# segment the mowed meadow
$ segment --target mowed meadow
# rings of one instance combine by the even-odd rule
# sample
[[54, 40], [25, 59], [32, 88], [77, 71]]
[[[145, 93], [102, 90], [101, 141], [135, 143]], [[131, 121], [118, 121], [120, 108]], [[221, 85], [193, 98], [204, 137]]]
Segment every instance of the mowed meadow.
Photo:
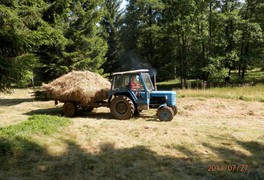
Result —
[[[81, 112], [74, 118], [66, 118], [62, 116], [61, 104], [54, 106], [54, 101], [36, 101], [31, 97], [32, 89], [16, 89], [10, 94], [0, 94], [0, 179], [181, 179], [262, 179], [264, 175], [264, 102], [256, 99], [247, 100], [225, 97], [207, 96], [207, 90], [200, 90], [197, 97], [188, 95], [190, 90], [179, 90], [177, 102], [179, 112], [171, 122], [161, 122], [156, 119], [156, 110], [143, 111], [140, 117], [122, 121], [113, 119], [108, 108], [98, 108], [96, 112], [89, 113]], [[263, 93], [263, 89], [255, 90], [256, 97]], [[218, 88], [214, 94], [218, 94]]]
[[[264, 4], [264, 0], [185, 0], [107, 0], [101, 1], [51, 0], [1, 0], [0, 5], [0, 180], [20, 180], [56, 179], [60, 180], [105, 179], [135, 179], [139, 180], [150, 179], [191, 179], [239, 179], [264, 179]], [[158, 120], [155, 109], [142, 112], [129, 120], [115, 120], [107, 107], [102, 107], [92, 112], [78, 111], [77, 115], [71, 118], [64, 116], [62, 109], [63, 102], [44, 101], [45, 97], [63, 101], [73, 101], [78, 103], [68, 103], [64, 106], [68, 115], [73, 115], [75, 106], [89, 106], [93, 102], [104, 105], [100, 100], [108, 96], [108, 85], [112, 81], [117, 92], [132, 88], [133, 80], [149, 87], [148, 77], [142, 74], [138, 77], [134, 72], [147, 72], [143, 69], [148, 69], [153, 81], [158, 81], [158, 90], [171, 90], [177, 93], [178, 114], [169, 122], [162, 122]], [[111, 107], [118, 103], [120, 111], [134, 107], [125, 96], [115, 99]], [[81, 76], [76, 71], [89, 71], [100, 75], [93, 76], [87, 75]], [[141, 86], [137, 86], [135, 94], [142, 97]], [[123, 71], [140, 70], [128, 73], [129, 79]], [[163, 97], [157, 97], [157, 102], [163, 103]], [[109, 80], [100, 82], [101, 75]], [[75, 79], [66, 74], [77, 74]], [[65, 74], [68, 78], [60, 79]], [[56, 78], [59, 82], [52, 83]], [[130, 115], [128, 111], [124, 118]]]

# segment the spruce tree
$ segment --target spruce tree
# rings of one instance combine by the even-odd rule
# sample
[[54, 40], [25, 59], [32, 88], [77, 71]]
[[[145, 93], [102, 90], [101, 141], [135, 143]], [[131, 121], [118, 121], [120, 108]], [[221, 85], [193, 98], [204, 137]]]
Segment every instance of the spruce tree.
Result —
[[107, 47], [106, 42], [100, 37], [101, 27], [99, 24], [102, 16], [101, 12], [102, 10], [100, 1], [85, 1], [81, 0], [75, 1], [70, 1], [63, 0], [59, 1], [55, 1], [49, 5], [48, 9], [43, 14], [43, 19], [53, 28], [57, 30], [54, 33], [62, 37], [57, 38], [55, 43], [45, 44], [41, 45], [38, 51], [38, 53], [42, 65], [37, 69], [41, 80], [49, 81], [72, 70], [89, 70], [102, 73], [102, 69], [99, 67], [104, 63], [105, 59], [104, 57]]
[[0, 3], [0, 56], [0, 91], [5, 91], [9, 89], [12, 85], [24, 85], [30, 82], [30, 80], [32, 77], [32, 71], [37, 60], [36, 56], [33, 52], [38, 44], [35, 40], [40, 38], [39, 31], [36, 31], [33, 26], [34, 22], [31, 23], [30, 20], [37, 22], [40, 8], [36, 7], [36, 2], [27, 3], [23, 1], [19, 3], [16, 1], [4, 1]]
[[120, 65], [119, 60], [121, 46], [120, 48], [120, 33], [119, 28], [120, 30], [121, 24], [122, 10], [120, 9], [121, 1], [119, 0], [118, 1], [114, 0], [105, 0], [103, 7], [104, 8], [103, 17], [101, 24], [102, 25], [104, 30], [102, 34], [104, 39], [107, 41], [108, 47], [106, 55], [106, 60], [102, 67], [103, 68], [105, 73], [111, 73], [120, 70], [121, 63]]
[[93, 0], [91, 1], [80, 0], [78, 1], [74, 1], [71, 5], [71, 9], [69, 21], [70, 21], [69, 26], [65, 33], [66, 38], [70, 41], [66, 47], [65, 54], [65, 58], [69, 61], [71, 61], [71, 68], [77, 70], [89, 70], [98, 72], [102, 74], [103, 69], [100, 69], [101, 65], [105, 62], [105, 55], [107, 48], [106, 42], [100, 35], [102, 28], [99, 23], [100, 23], [102, 16], [102, 1]]

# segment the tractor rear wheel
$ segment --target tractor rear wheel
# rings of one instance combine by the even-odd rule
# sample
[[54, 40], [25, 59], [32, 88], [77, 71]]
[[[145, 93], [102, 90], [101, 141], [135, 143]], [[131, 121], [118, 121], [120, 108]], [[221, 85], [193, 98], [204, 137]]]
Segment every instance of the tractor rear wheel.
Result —
[[135, 107], [132, 101], [129, 97], [121, 95], [122, 96], [117, 96], [111, 101], [110, 108], [111, 113], [114, 117], [114, 118], [118, 119], [122, 119], [122, 120], [126, 119], [130, 119], [133, 115], [135, 111]]
[[65, 102], [63, 106], [63, 111], [65, 115], [65, 116], [70, 117], [71, 117], [75, 116], [77, 111], [77, 107], [75, 103], [71, 102]]
[[162, 121], [171, 121], [173, 119], [174, 115], [173, 109], [172, 108], [168, 106], [163, 106], [165, 107], [162, 107], [157, 110], [157, 114], [158, 118]]

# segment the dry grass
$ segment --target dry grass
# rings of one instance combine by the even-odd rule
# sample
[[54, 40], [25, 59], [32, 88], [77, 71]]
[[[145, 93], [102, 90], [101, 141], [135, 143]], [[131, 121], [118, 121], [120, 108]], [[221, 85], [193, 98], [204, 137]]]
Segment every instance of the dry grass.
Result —
[[56, 107], [54, 105], [51, 101], [47, 102], [42, 102], [34, 101], [34, 98], [32, 97], [33, 91], [32, 89], [14, 89], [11, 94], [6, 94], [0, 93], [0, 127], [19, 123], [20, 122], [27, 120], [27, 119], [30, 115], [37, 114], [56, 114], [61, 111], [60, 110], [60, 106]]
[[257, 85], [255, 86], [233, 87], [213, 88], [203, 90], [199, 89], [191, 89], [181, 90], [177, 90], [178, 95], [181, 97], [215, 97], [229, 99], [237, 99], [249, 101], [257, 101], [264, 102], [264, 85]]
[[80, 103], [84, 105], [88, 105], [91, 103], [98, 101], [102, 101], [108, 98], [108, 93], [111, 85], [110, 82], [98, 74], [93, 73], [89, 71], [73, 71], [56, 79], [50, 83], [48, 84], [43, 84], [43, 89], [48, 92], [48, 96], [49, 95], [51, 99], [62, 101], [69, 101], [82, 102]]
[[[141, 117], [123, 121], [112, 119], [108, 108], [99, 108], [96, 113], [79, 113], [78, 117], [72, 119], [73, 124], [66, 127], [57, 133], [48, 136], [41, 134], [37, 134], [20, 142], [30, 144], [32, 148], [29, 152], [18, 156], [9, 156], [9, 161], [3, 161], [5, 168], [1, 165], [0, 175], [4, 178], [15, 178], [44, 179], [48, 178], [61, 179], [173, 179], [233, 179], [264, 178], [264, 104], [260, 102], [229, 99], [213, 98], [208, 99], [203, 97], [195, 98], [178, 98], [179, 114], [170, 122], [159, 122], [155, 117], [155, 110], [145, 111]], [[17, 118], [39, 113], [60, 114], [61, 110], [57, 109], [49, 110], [52, 106], [52, 102], [25, 102], [18, 104], [10, 104], [6, 106], [0, 105], [0, 112], [9, 107], [9, 114], [16, 114], [16, 117], [9, 116], [9, 120], [4, 121], [7, 125], [19, 122]], [[249, 165], [247, 172], [233, 171], [235, 172], [222, 171], [208, 172], [208, 165], [239, 165], [244, 164]], [[2, 112], [2, 117], [8, 114]], [[41, 151], [34, 151], [34, 149], [41, 149]], [[28, 114], [23, 116], [19, 113]], [[12, 99], [11, 95], [8, 99]]]

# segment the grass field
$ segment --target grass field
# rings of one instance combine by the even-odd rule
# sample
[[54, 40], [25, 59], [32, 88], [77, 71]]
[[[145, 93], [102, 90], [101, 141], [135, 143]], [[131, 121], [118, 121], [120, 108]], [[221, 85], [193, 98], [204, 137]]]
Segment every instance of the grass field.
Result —
[[213, 97], [218, 98], [233, 99], [237, 99], [248, 101], [257, 101], [264, 102], [264, 85], [258, 85], [254, 86], [234, 87], [233, 87], [211, 88], [203, 90], [199, 89], [191, 89], [181, 90], [177, 90], [179, 98], [180, 97]]
[[[222, 82], [216, 82], [212, 79], [206, 84], [206, 88], [225, 87], [243, 87], [247, 86], [264, 85], [264, 71], [259, 68], [258, 69], [248, 70], [245, 75], [245, 79], [240, 79], [238, 76], [238, 72], [236, 71], [231, 71], [230, 81], [227, 85], [224, 81], [224, 77], [223, 76]], [[158, 82], [157, 85], [160, 89], [177, 89], [181, 88], [180, 80], [178, 79], [174, 79], [170, 80], [161, 82]], [[191, 79], [187, 80], [187, 89], [203, 89], [202, 86], [202, 82], [204, 81], [197, 79]]]
[[[66, 118], [61, 116], [61, 103], [57, 108], [52, 101], [42, 102], [33, 100], [28, 89], [16, 90], [11, 94], [0, 94], [0, 179], [264, 179], [264, 103], [259, 100], [263, 91], [248, 89], [238, 89], [228, 97], [205, 95], [209, 92], [202, 91], [196, 96], [190, 95], [197, 92], [181, 91], [177, 92], [180, 97], [177, 101], [179, 112], [171, 122], [159, 122], [155, 116], [155, 110], [143, 112], [141, 116], [130, 120], [122, 121], [113, 119], [107, 108], [99, 108], [96, 113], [89, 113], [79, 112], [76, 118]], [[254, 94], [248, 93], [251, 99], [247, 102], [242, 98], [233, 98], [241, 90], [241, 94], [250, 91], [259, 92]], [[213, 94], [221, 94], [223, 89], [213, 89]]]
[[244, 81], [240, 80], [237, 76], [237, 72], [232, 72], [231, 77], [231, 83], [225, 85], [223, 82], [221, 85], [222, 87], [201, 88], [201, 80], [188, 80], [189, 86], [195, 88], [188, 88], [183, 90], [179, 89], [180, 85], [180, 81], [177, 79], [161, 82], [158, 83], [158, 87], [165, 89], [173, 89], [177, 91], [178, 97], [192, 97], [219, 98], [232, 99], [250, 101], [255, 101], [264, 102], [264, 71], [261, 71], [261, 69], [256, 69], [247, 72]]

